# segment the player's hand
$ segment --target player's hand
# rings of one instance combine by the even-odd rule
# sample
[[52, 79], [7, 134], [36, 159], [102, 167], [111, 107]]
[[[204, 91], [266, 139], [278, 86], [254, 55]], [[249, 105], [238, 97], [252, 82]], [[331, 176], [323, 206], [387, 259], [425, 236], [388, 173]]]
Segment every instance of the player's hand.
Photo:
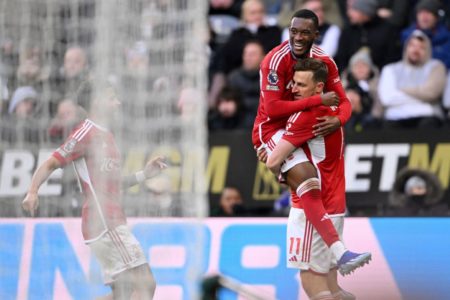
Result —
[[36, 209], [38, 208], [39, 203], [39, 199], [37, 193], [33, 193], [29, 192], [26, 196], [22, 202], [22, 206], [25, 211], [29, 212], [32, 217], [34, 217]]
[[328, 106], [338, 106], [339, 104], [339, 98], [335, 92], [331, 91], [332, 92], [328, 92], [321, 95], [322, 103], [323, 105]]
[[323, 116], [321, 117], [317, 117], [318, 123], [314, 125], [313, 126], [313, 134], [316, 136], [325, 136], [333, 132], [338, 129], [341, 125], [340, 120], [335, 116]]
[[143, 171], [147, 179], [148, 178], [158, 175], [160, 171], [168, 167], [165, 157], [161, 156], [158, 156], [148, 161]]
[[266, 150], [263, 148], [258, 150], [257, 149], [257, 154], [258, 160], [264, 163], [266, 163], [267, 159], [268, 159], [268, 155]]

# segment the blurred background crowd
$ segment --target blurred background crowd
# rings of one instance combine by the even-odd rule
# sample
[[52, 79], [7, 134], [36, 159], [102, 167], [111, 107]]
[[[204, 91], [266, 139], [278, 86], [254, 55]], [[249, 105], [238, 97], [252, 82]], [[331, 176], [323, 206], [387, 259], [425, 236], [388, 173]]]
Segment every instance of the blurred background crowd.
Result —
[[[259, 101], [259, 66], [266, 53], [288, 38], [288, 29], [292, 13], [302, 7], [314, 11], [319, 18], [320, 38], [315, 42], [335, 60], [341, 73], [341, 78], [353, 108], [352, 118], [345, 126], [346, 132], [371, 132], [375, 130], [412, 129], [449, 130], [450, 124], [450, 0], [342, 0], [332, 1], [310, 0], [210, 0], [207, 18], [209, 27], [205, 52], [208, 61], [207, 116], [205, 123], [210, 132], [241, 130], [251, 132]], [[94, 1], [81, 1], [77, 18], [80, 30], [71, 31], [72, 22], [64, 22], [69, 11], [62, 5], [58, 13], [61, 22], [49, 64], [49, 53], [38, 44], [17, 45], [12, 37], [2, 36], [0, 40], [0, 96], [1, 106], [0, 139], [3, 147], [29, 147], [35, 145], [58, 145], [84, 116], [77, 104], [82, 95], [77, 90], [81, 82], [90, 77], [92, 32], [82, 27], [88, 27], [94, 8]], [[133, 98], [133, 85], [141, 84], [151, 93], [163, 91], [170, 88], [169, 79], [151, 72], [151, 61], [164, 54], [154, 52], [146, 42], [138, 41], [123, 50], [123, 59], [126, 70], [121, 78], [112, 78], [130, 83], [126, 98]], [[142, 12], [142, 36], [154, 39], [165, 34], [167, 25], [158, 27], [158, 12], [166, 9], [165, 0], [159, 0], [135, 7]], [[173, 110], [187, 119], [199, 95], [198, 91], [187, 88], [181, 90]], [[400, 190], [417, 193], [413, 187], [434, 181], [423, 175], [411, 182], [402, 181]], [[230, 210], [213, 207], [212, 214], [229, 215]], [[150, 102], [146, 109], [152, 111]], [[76, 38], [68, 32], [76, 32]]]

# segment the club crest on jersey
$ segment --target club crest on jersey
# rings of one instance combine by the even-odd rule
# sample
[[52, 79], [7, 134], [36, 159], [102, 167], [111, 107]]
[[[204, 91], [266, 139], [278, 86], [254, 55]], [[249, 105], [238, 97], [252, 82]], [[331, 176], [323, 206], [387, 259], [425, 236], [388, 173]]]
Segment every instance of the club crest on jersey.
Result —
[[77, 140], [76, 139], [72, 139], [70, 140], [64, 145], [63, 150], [68, 153], [72, 152], [74, 149], [77, 142]]
[[275, 85], [277, 84], [279, 79], [277, 74], [275, 70], [271, 70], [268, 75], [267, 78], [269, 84], [271, 85]]

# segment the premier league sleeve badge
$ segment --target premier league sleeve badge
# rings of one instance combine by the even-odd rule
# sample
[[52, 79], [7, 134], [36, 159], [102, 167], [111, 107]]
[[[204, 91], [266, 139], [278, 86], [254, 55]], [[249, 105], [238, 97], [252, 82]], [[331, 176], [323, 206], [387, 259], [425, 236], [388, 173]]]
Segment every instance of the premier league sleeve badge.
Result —
[[276, 91], [280, 90], [279, 89], [277, 85], [279, 78], [277, 73], [275, 70], [271, 70], [267, 76], [268, 85], [266, 87], [267, 90]]
[[275, 70], [271, 70], [268, 75], [267, 79], [269, 84], [271, 85], [275, 85], [277, 84], [279, 79], [277, 74]]

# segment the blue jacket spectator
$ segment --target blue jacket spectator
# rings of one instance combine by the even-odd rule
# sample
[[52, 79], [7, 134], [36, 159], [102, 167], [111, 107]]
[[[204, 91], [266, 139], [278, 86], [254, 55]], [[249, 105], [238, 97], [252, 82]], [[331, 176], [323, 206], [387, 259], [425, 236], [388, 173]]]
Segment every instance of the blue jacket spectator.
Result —
[[431, 42], [432, 48], [432, 58], [439, 59], [446, 65], [448, 70], [450, 67], [450, 32], [443, 23], [439, 21], [440, 2], [436, 0], [421, 0], [416, 7], [416, 22], [401, 32], [401, 38], [403, 44], [415, 29], [419, 29], [426, 33]]

